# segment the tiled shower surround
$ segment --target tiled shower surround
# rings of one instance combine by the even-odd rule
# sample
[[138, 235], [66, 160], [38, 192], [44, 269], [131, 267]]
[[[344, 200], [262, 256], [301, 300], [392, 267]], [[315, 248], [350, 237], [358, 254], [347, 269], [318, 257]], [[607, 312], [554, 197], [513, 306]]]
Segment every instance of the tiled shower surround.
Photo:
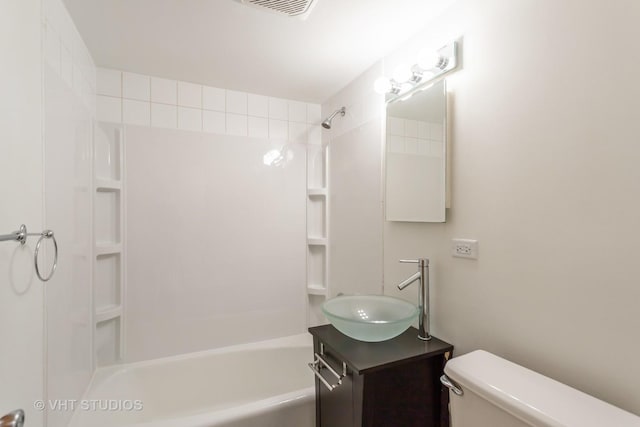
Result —
[[309, 103], [208, 86], [115, 70], [99, 68], [97, 74], [97, 112], [98, 120], [102, 121], [171, 129], [177, 129], [229, 135], [302, 142], [319, 145], [321, 140], [320, 126], [321, 116], [320, 105]]

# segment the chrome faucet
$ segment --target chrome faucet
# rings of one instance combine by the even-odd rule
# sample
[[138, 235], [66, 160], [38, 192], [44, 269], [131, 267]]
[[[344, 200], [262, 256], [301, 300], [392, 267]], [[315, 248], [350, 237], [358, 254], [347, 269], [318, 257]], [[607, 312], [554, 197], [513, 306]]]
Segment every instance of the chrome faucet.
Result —
[[416, 260], [398, 260], [402, 263], [411, 263], [418, 264], [419, 271], [397, 285], [398, 289], [402, 290], [414, 282], [419, 281], [419, 328], [418, 338], [422, 340], [427, 341], [431, 339], [431, 336], [429, 332], [429, 260], [425, 258], [421, 258]]

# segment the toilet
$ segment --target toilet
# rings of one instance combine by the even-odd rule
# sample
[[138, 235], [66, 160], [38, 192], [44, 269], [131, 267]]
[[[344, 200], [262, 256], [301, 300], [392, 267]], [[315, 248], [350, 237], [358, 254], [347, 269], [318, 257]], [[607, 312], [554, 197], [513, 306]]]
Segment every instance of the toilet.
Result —
[[449, 360], [445, 367], [445, 374], [440, 380], [449, 388], [451, 419], [451, 427], [524, 427], [528, 426], [559, 427], [640, 427], [640, 417], [609, 404], [559, 382], [482, 350], [478, 350]]

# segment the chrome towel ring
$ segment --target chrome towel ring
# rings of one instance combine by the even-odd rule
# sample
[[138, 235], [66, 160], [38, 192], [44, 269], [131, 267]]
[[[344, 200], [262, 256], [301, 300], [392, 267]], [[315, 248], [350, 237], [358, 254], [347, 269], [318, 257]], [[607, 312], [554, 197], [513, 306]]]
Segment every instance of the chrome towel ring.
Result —
[[[34, 252], [34, 264], [36, 273], [39, 279], [44, 282], [49, 281], [53, 275], [57, 267], [58, 255], [58, 245], [52, 230], [45, 230], [40, 233], [28, 233], [26, 227], [23, 223], [19, 229], [19, 230], [9, 234], [4, 235], [0, 235], [0, 241], [18, 241], [22, 245], [24, 245], [28, 236], [40, 236], [37, 242]], [[49, 273], [46, 277], [43, 277], [38, 266], [38, 256], [41, 244], [44, 239], [52, 239], [54, 246], [54, 261], [51, 269]]]

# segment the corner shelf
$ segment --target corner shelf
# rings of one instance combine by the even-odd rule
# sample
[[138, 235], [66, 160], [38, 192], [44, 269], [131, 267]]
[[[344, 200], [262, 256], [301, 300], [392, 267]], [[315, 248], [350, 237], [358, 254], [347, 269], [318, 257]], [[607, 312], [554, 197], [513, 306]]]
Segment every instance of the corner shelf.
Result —
[[329, 206], [330, 200], [329, 193], [327, 144], [307, 144], [307, 196], [306, 200], [307, 212], [307, 245], [306, 288], [308, 309], [307, 314], [308, 326], [315, 326], [326, 322], [320, 306], [330, 293], [328, 280], [329, 262]]
[[123, 161], [124, 157], [123, 140], [124, 130], [122, 126], [108, 123], [95, 122], [94, 129], [93, 225], [93, 281], [92, 285], [94, 366], [100, 367], [118, 363], [124, 359], [124, 292], [125, 276], [124, 219], [124, 182]]
[[95, 323], [100, 323], [112, 320], [122, 315], [122, 307], [118, 305], [112, 305], [96, 309], [95, 318]]
[[325, 296], [326, 298], [327, 293], [327, 289], [325, 286], [316, 284], [309, 284], [307, 287], [307, 291], [308, 295], [321, 296]]
[[308, 238], [307, 241], [309, 246], [326, 246], [327, 244], [327, 238]]
[[122, 244], [116, 243], [97, 243], [95, 247], [95, 253], [96, 257], [107, 255], [118, 254], [122, 253]]
[[309, 188], [307, 191], [308, 196], [311, 197], [326, 197], [327, 193], [327, 191], [326, 187], [322, 187], [324, 188]]
[[116, 180], [101, 178], [95, 178], [95, 187], [96, 191], [102, 192], [109, 191], [119, 191], [122, 189], [122, 185], [120, 181]]

